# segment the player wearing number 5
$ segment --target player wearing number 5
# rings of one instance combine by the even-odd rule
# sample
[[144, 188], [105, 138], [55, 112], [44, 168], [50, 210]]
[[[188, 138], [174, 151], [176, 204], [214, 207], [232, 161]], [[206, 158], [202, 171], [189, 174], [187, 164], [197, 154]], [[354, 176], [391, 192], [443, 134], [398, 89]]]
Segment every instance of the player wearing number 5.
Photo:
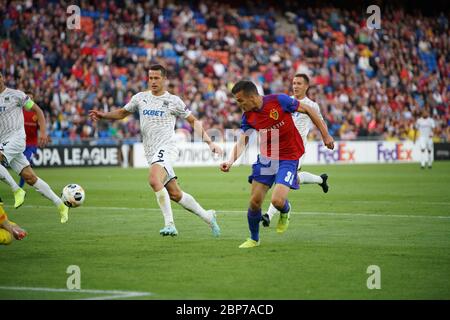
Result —
[[137, 111], [139, 112], [141, 129], [145, 154], [149, 167], [149, 184], [155, 193], [158, 204], [163, 214], [165, 222], [165, 227], [159, 231], [162, 236], [176, 236], [178, 233], [175, 226], [170, 200], [175, 201], [187, 210], [197, 215], [209, 225], [214, 236], [220, 236], [220, 229], [217, 223], [214, 210], [206, 210], [190, 195], [182, 191], [177, 183], [177, 179], [172, 165], [177, 156], [178, 152], [174, 138], [174, 130], [177, 117], [182, 117], [188, 121], [195, 131], [201, 134], [203, 141], [207, 143], [212, 152], [221, 155], [223, 152], [221, 148], [214, 144], [200, 123], [191, 113], [184, 103], [178, 96], [168, 93], [165, 88], [167, 70], [161, 65], [154, 65], [149, 68], [148, 77], [149, 91], [140, 92], [133, 96], [131, 100], [124, 107], [111, 112], [101, 112], [97, 110], [90, 110], [89, 115], [92, 120], [104, 119], [117, 120], [122, 119]]
[[275, 184], [272, 194], [271, 203], [279, 210], [282, 217], [280, 228], [287, 228], [290, 208], [288, 197], [289, 189], [299, 189], [297, 175], [298, 162], [304, 151], [303, 141], [294, 123], [292, 116], [293, 112], [306, 113], [320, 130], [324, 143], [329, 149], [333, 149], [334, 145], [333, 139], [328, 133], [326, 126], [314, 109], [285, 94], [276, 94], [264, 96], [259, 95], [256, 86], [250, 81], [238, 81], [231, 91], [238, 105], [243, 112], [241, 127], [242, 133], [238, 141], [234, 147], [229, 161], [221, 164], [220, 169], [225, 172], [229, 171], [234, 162], [238, 159], [248, 143], [249, 135], [254, 130], [259, 131], [260, 145], [260, 153], [256, 162], [252, 167], [252, 172], [248, 180], [252, 185], [250, 201], [247, 215], [251, 237], [241, 244], [239, 248], [250, 248], [259, 246], [259, 224], [261, 220], [261, 206], [268, 190]]

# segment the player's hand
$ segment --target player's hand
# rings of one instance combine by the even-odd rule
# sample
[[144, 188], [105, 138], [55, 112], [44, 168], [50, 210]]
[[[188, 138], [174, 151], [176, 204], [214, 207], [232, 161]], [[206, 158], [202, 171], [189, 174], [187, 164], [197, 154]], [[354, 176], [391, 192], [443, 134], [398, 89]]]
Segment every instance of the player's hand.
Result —
[[46, 132], [40, 132], [38, 139], [38, 144], [41, 148], [46, 146], [51, 140], [49, 136], [48, 136]]
[[214, 153], [220, 156], [224, 155], [223, 154], [223, 151], [221, 147], [216, 144], [212, 142], [209, 145], [210, 150]]
[[98, 121], [98, 120], [103, 118], [104, 114], [103, 112], [96, 110], [89, 110], [89, 118], [94, 121]]
[[328, 135], [323, 138], [324, 145], [329, 149], [332, 150], [334, 149], [334, 139], [329, 135]]
[[220, 165], [220, 170], [224, 172], [229, 172], [229, 171], [231, 168], [232, 164], [228, 162], [225, 162]]

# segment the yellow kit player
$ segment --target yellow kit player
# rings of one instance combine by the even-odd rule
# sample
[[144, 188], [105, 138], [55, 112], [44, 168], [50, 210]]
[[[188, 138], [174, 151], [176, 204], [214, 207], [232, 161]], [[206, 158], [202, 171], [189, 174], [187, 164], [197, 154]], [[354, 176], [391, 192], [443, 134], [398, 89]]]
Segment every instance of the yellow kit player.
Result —
[[0, 245], [7, 245], [11, 243], [14, 239], [21, 240], [27, 236], [27, 232], [11, 221], [9, 221], [6, 213], [3, 208], [3, 203], [0, 197]]

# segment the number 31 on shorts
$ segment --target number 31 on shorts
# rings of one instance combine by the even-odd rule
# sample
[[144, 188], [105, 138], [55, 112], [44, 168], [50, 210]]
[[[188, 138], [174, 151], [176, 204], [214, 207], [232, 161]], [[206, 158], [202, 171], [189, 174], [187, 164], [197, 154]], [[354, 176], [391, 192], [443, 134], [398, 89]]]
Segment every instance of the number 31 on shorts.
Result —
[[295, 175], [291, 173], [293, 172], [289, 171], [288, 171], [284, 180], [284, 181], [290, 183], [288, 184], [292, 185]]

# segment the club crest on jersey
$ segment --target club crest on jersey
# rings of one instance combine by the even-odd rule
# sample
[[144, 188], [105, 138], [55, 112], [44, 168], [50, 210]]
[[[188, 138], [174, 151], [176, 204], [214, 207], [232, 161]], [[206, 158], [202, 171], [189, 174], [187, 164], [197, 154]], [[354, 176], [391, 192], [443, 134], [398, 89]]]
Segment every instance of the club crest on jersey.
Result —
[[162, 107], [168, 108], [167, 107], [169, 106], [169, 102], [168, 101], [164, 101]]
[[275, 120], [278, 120], [279, 116], [279, 114], [277, 110], [276, 109], [272, 109], [270, 112], [269, 117]]
[[10, 101], [10, 97], [8, 96], [7, 95], [4, 99], [4, 102], [9, 102]]

